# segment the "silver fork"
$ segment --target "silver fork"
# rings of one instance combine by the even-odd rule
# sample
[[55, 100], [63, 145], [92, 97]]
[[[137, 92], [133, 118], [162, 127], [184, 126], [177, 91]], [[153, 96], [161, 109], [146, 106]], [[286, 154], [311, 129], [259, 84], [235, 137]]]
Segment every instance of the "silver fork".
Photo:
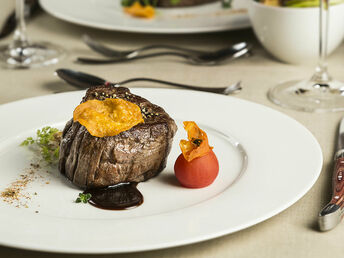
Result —
[[247, 45], [246, 42], [241, 42], [227, 48], [212, 52], [199, 54], [190, 54], [174, 51], [176, 52], [160, 52], [143, 55], [139, 55], [131, 58], [127, 57], [106, 58], [100, 59], [95, 58], [79, 57], [77, 58], [77, 62], [87, 64], [108, 64], [115, 63], [128, 62], [141, 59], [164, 56], [175, 56], [180, 57], [196, 65], [206, 65], [210, 66], [220, 64], [224, 62], [229, 60], [233, 60], [246, 55], [250, 54], [250, 45]]
[[82, 37], [83, 42], [90, 48], [96, 52], [106, 57], [110, 57], [125, 58], [123, 57], [132, 58], [138, 56], [139, 54], [149, 50], [158, 49], [165, 49], [174, 50], [187, 53], [196, 54], [201, 54], [212, 53], [209, 51], [204, 51], [191, 49], [182, 47], [164, 44], [154, 44], [131, 50], [124, 51], [118, 50], [108, 47], [92, 38], [89, 35], [85, 34]]

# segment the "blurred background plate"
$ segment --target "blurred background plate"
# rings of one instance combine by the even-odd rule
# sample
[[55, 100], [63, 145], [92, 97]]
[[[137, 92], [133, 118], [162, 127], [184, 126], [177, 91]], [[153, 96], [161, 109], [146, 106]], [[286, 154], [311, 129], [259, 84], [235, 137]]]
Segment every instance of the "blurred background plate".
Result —
[[130, 32], [145, 33], [200, 33], [222, 31], [246, 28], [251, 26], [250, 24], [247, 12], [248, 0], [234, 0], [232, 8], [228, 9], [222, 8], [221, 2], [208, 4], [195, 7], [173, 8], [157, 8], [156, 18], [147, 20], [131, 17], [123, 12], [121, 5], [119, 0], [61, 0], [57, 1], [45, 0], [39, 0], [43, 9], [52, 15], [60, 19], [77, 24], [101, 29]]

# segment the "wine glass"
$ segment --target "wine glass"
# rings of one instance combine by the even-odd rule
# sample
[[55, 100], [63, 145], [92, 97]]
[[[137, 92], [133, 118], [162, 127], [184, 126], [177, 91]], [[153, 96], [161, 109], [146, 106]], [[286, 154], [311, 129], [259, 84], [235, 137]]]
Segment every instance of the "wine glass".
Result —
[[14, 33], [13, 41], [8, 45], [0, 47], [0, 65], [4, 67], [11, 68], [24, 68], [39, 67], [51, 64], [57, 63], [60, 58], [64, 56], [64, 51], [59, 47], [47, 42], [31, 42], [28, 38], [26, 32], [26, 27], [24, 14], [25, 8], [25, 0], [16, 0], [15, 6], [16, 20], [16, 29]]
[[312, 112], [319, 112], [344, 111], [344, 83], [333, 79], [328, 73], [326, 61], [327, 53], [328, 32], [329, 24], [329, 11], [330, 7], [329, 0], [320, 0], [319, 9], [319, 59], [318, 64], [313, 75], [310, 79], [297, 81], [297, 80], [285, 82], [277, 85], [268, 92], [268, 96], [271, 101], [281, 106], [298, 110]]

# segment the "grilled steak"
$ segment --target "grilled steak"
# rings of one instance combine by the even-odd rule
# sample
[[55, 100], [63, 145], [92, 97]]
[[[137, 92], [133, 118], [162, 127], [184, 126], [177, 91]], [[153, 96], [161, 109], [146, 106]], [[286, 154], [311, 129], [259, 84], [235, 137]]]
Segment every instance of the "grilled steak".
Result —
[[158, 4], [157, 5], [161, 7], [168, 7], [185, 6], [192, 6], [209, 3], [218, 1], [220, 0], [179, 0], [181, 1], [177, 4], [173, 4], [172, 5], [171, 0], [158, 0]]
[[120, 98], [132, 102], [140, 107], [144, 119], [144, 123], [139, 124], [115, 136], [101, 138], [92, 136], [85, 127], [71, 119], [64, 128], [60, 147], [59, 170], [63, 174], [76, 185], [82, 188], [91, 188], [104, 187], [124, 182], [139, 182], [144, 181], [157, 175], [165, 168], [168, 156], [177, 127], [173, 119], [160, 107], [139, 96], [130, 93], [129, 89], [123, 87], [105, 86], [99, 86], [88, 89], [82, 101], [83, 102], [93, 99], [103, 100], [106, 98]]

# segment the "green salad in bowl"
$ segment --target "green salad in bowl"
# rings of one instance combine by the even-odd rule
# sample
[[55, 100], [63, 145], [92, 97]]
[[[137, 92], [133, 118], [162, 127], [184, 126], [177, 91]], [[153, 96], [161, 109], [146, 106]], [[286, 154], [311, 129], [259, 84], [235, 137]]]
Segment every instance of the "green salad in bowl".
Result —
[[[319, 6], [319, 0], [254, 0], [257, 2], [264, 3], [262, 4], [273, 6], [293, 7], [298, 8], [311, 7], [315, 7]], [[344, 0], [329, 0], [330, 4], [333, 5], [337, 4], [344, 3]]]

